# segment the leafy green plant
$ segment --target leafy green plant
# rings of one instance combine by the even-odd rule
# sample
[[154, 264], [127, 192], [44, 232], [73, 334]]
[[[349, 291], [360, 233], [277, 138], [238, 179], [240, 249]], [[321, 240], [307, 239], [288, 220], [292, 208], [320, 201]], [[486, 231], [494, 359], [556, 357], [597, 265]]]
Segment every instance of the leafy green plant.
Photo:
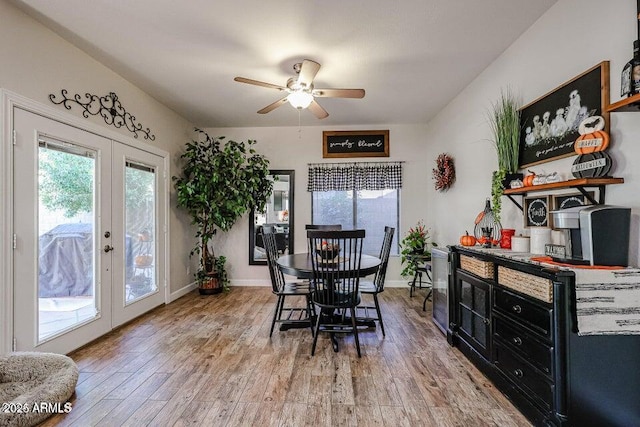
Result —
[[503, 89], [499, 98], [491, 107], [489, 114], [489, 122], [492, 134], [492, 141], [496, 149], [498, 160], [498, 170], [492, 175], [492, 195], [494, 216], [499, 220], [501, 209], [501, 198], [504, 189], [502, 183], [507, 174], [517, 172], [519, 164], [519, 152], [520, 132], [521, 128], [520, 121], [519, 101], [510, 89]]
[[501, 199], [504, 191], [503, 182], [506, 177], [507, 172], [503, 169], [499, 169], [498, 171], [493, 171], [492, 176], [492, 186], [491, 191], [493, 208], [492, 209], [495, 218], [498, 222], [500, 221], [501, 203]]
[[218, 230], [229, 231], [238, 218], [253, 207], [260, 211], [264, 209], [266, 202], [272, 191], [273, 181], [269, 179], [269, 162], [265, 156], [257, 153], [254, 147], [257, 141], [238, 142], [230, 140], [223, 144], [225, 137], [212, 138], [204, 131], [196, 129], [201, 139], [187, 143], [185, 151], [180, 157], [184, 162], [181, 176], [172, 177], [177, 193], [177, 205], [186, 209], [191, 218], [191, 223], [197, 227], [196, 237], [199, 241], [190, 253], [190, 257], [197, 253], [200, 257], [200, 266], [195, 278], [199, 280], [208, 273], [217, 272], [225, 289], [229, 288], [225, 267], [226, 257], [216, 257], [211, 243]]
[[401, 277], [413, 277], [420, 261], [413, 256], [417, 255], [422, 256], [430, 256], [430, 246], [437, 246], [437, 244], [429, 241], [430, 238], [428, 229], [424, 225], [423, 221], [421, 219], [415, 227], [410, 228], [403, 238], [400, 244], [401, 250], [401, 262], [403, 266], [403, 270], [401, 272]]

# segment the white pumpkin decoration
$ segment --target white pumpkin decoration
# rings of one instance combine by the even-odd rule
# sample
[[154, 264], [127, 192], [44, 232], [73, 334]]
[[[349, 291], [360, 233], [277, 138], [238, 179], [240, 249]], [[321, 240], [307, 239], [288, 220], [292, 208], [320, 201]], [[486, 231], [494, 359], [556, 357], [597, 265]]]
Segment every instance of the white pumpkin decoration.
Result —
[[597, 131], [601, 131], [605, 129], [605, 119], [601, 116], [590, 116], [582, 121], [579, 125], [578, 131], [580, 135], [585, 135]]

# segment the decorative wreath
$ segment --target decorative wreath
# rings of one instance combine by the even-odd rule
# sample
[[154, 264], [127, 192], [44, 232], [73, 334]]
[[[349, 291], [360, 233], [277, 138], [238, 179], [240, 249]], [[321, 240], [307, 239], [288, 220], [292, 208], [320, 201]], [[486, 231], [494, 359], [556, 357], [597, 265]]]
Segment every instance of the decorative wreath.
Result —
[[433, 169], [433, 178], [435, 181], [435, 189], [439, 191], [445, 191], [452, 185], [455, 180], [455, 169], [453, 159], [445, 153], [441, 153], [436, 160], [436, 168]]

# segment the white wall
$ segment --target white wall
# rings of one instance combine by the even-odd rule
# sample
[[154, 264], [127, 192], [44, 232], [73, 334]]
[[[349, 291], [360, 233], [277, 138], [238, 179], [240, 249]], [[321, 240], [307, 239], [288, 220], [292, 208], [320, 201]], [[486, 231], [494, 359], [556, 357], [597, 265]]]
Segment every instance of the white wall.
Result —
[[[424, 126], [383, 126], [391, 130], [391, 160], [405, 160], [405, 185], [402, 192], [400, 236], [419, 219], [424, 219], [431, 229], [433, 240], [441, 244], [456, 244], [465, 230], [473, 232], [474, 220], [490, 196], [491, 172], [498, 167], [486, 118], [489, 105], [497, 99], [502, 88], [510, 87], [521, 96], [523, 105], [537, 98], [604, 60], [609, 60], [611, 69], [611, 102], [619, 99], [621, 67], [632, 57], [632, 42], [636, 38], [635, 3], [631, 0], [604, 2], [596, 0], [560, 0], [430, 122]], [[296, 169], [296, 248], [304, 247], [304, 224], [310, 221], [310, 197], [306, 190], [306, 162], [322, 162], [321, 143], [321, 130], [337, 130], [318, 127], [304, 127], [299, 134], [297, 128], [237, 128], [207, 129], [211, 135], [242, 139], [258, 139], [258, 150], [268, 155], [272, 168]], [[607, 187], [607, 203], [632, 207], [632, 227], [629, 262], [638, 265], [640, 198], [634, 196], [640, 192], [640, 174], [630, 167], [640, 158], [640, 113], [615, 113], [611, 115], [612, 144], [608, 152], [614, 160], [612, 175], [623, 177], [626, 183]], [[248, 227], [246, 215], [229, 233], [218, 237], [218, 252], [229, 256], [232, 282], [239, 284], [268, 283], [268, 278], [265, 267], [248, 266]], [[457, 174], [456, 183], [446, 192], [436, 192], [430, 175], [437, 155], [445, 151], [454, 157]], [[522, 214], [505, 196], [502, 203], [503, 226], [525, 234]], [[569, 169], [574, 157], [530, 167], [536, 172], [559, 172], [570, 175]], [[391, 260], [388, 280], [399, 280], [400, 262], [397, 258]], [[353, 129], [364, 129], [368, 126], [352, 126]]]
[[[295, 127], [251, 128], [211, 128], [205, 130], [212, 136], [225, 136], [229, 139], [238, 140], [257, 139], [257, 151], [269, 157], [271, 169], [295, 169], [295, 252], [302, 252], [306, 246], [304, 226], [311, 222], [311, 198], [307, 188], [307, 164], [319, 162], [350, 161], [350, 159], [322, 159], [322, 130], [356, 130], [371, 129], [371, 126], [354, 126], [328, 129], [318, 126], [299, 129]], [[353, 160], [362, 161], [404, 161], [403, 188], [401, 192], [401, 212], [399, 237], [420, 219], [424, 219], [427, 225], [432, 224], [427, 214], [428, 199], [425, 195], [425, 188], [432, 185], [431, 172], [432, 166], [425, 167], [425, 156], [426, 148], [424, 126], [398, 125], [381, 126], [371, 130], [390, 129], [390, 158], [359, 158]], [[216, 238], [216, 255], [227, 255], [232, 285], [269, 284], [269, 276], [266, 266], [248, 266], [248, 213], [234, 225], [231, 231], [225, 234], [219, 233]], [[394, 257], [390, 261], [387, 277], [389, 281], [400, 280], [400, 258]], [[292, 109], [292, 123], [297, 122], [297, 113]], [[280, 108], [292, 108], [286, 104]]]
[[[497, 168], [497, 162], [486, 118], [487, 108], [498, 98], [501, 89], [509, 86], [522, 96], [523, 105], [537, 98], [604, 60], [610, 60], [611, 80], [611, 103], [619, 100], [621, 68], [632, 57], [632, 44], [636, 37], [636, 2], [632, 0], [601, 1], [595, 0], [560, 0], [428, 124], [427, 139], [427, 154], [424, 159], [424, 167], [429, 167], [439, 152], [448, 151], [456, 158], [457, 178], [455, 186], [447, 193], [436, 193], [432, 186], [426, 186], [427, 214], [435, 230], [438, 241], [456, 243], [465, 230], [472, 231], [476, 214], [483, 209], [485, 198], [490, 196], [491, 172]], [[638, 256], [640, 200], [640, 174], [631, 167], [640, 160], [640, 112], [634, 113], [612, 113], [610, 123], [612, 143], [608, 152], [615, 162], [611, 175], [625, 178], [625, 184], [607, 187], [607, 203], [632, 207], [632, 226], [630, 250], [630, 263], [640, 265]], [[505, 197], [503, 201], [503, 226], [523, 232], [523, 218], [519, 210]], [[570, 173], [569, 168], [575, 157], [531, 167], [535, 171]]]
[[[89, 93], [103, 95], [113, 91], [117, 94], [125, 109], [133, 114], [144, 127], [150, 127], [157, 140], [148, 143], [171, 153], [170, 176], [178, 173], [176, 166], [177, 153], [192, 136], [192, 124], [116, 74], [106, 66], [96, 61], [4, 0], [0, 0], [0, 56], [2, 63], [0, 70], [0, 87], [53, 107], [47, 96], [52, 93], [59, 95], [61, 89], [67, 89], [70, 95]], [[186, 273], [189, 265], [188, 254], [193, 241], [188, 219], [173, 207], [170, 212], [171, 274], [169, 281], [171, 291], [176, 291], [193, 281], [192, 275]], [[106, 125], [100, 117], [85, 119], [130, 138], [134, 135], [125, 129]], [[73, 108], [69, 113], [81, 117], [81, 113], [78, 108]], [[171, 206], [176, 206], [172, 189]], [[66, 111], [63, 106], [56, 106], [62, 111]], [[10, 141], [1, 141], [6, 145]]]

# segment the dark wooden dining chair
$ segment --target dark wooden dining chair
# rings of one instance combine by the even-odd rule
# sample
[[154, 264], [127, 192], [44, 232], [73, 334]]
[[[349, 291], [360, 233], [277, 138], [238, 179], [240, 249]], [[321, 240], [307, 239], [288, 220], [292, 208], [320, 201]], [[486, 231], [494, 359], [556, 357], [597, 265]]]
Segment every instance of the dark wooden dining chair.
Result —
[[[386, 337], [379, 302], [378, 295], [384, 291], [384, 286], [386, 274], [395, 228], [385, 226], [383, 241], [379, 255], [381, 263], [372, 281], [364, 279], [360, 281], [359, 285], [360, 293], [373, 296], [374, 306], [364, 305], [364, 301], [357, 307], [357, 311], [364, 311], [364, 316], [358, 319], [378, 321], [383, 335]], [[376, 317], [369, 316], [369, 310], [376, 309]]]
[[342, 230], [342, 225], [340, 224], [306, 224], [305, 226], [305, 230]]
[[[319, 332], [329, 332], [334, 350], [338, 351], [335, 334], [353, 332], [358, 356], [361, 357], [361, 353], [357, 328], [355, 308], [360, 302], [359, 283], [363, 241], [365, 236], [365, 230], [307, 230], [309, 252], [312, 266], [312, 282], [315, 286], [311, 293], [312, 304], [320, 308], [320, 313], [316, 318], [316, 322], [311, 354], [314, 356]], [[346, 317], [346, 311], [350, 311], [350, 319]], [[345, 321], [350, 320], [350, 324]]]
[[305, 226], [305, 230], [322, 230], [326, 231], [331, 230], [342, 230], [342, 225], [340, 224], [306, 224]]
[[[313, 320], [315, 316], [315, 308], [311, 302], [311, 287], [309, 282], [287, 282], [282, 272], [277, 264], [277, 260], [280, 255], [277, 245], [275, 230], [273, 226], [264, 226], [262, 230], [263, 234], [263, 240], [266, 251], [267, 259], [272, 285], [272, 292], [277, 296], [277, 300], [270, 331], [270, 336], [272, 336], [275, 324], [285, 322], [289, 324], [308, 325], [311, 329], [312, 334], [314, 334], [313, 324]], [[285, 298], [294, 297], [305, 297], [305, 307], [293, 306], [285, 306]], [[287, 316], [283, 319], [283, 312], [287, 312]]]

